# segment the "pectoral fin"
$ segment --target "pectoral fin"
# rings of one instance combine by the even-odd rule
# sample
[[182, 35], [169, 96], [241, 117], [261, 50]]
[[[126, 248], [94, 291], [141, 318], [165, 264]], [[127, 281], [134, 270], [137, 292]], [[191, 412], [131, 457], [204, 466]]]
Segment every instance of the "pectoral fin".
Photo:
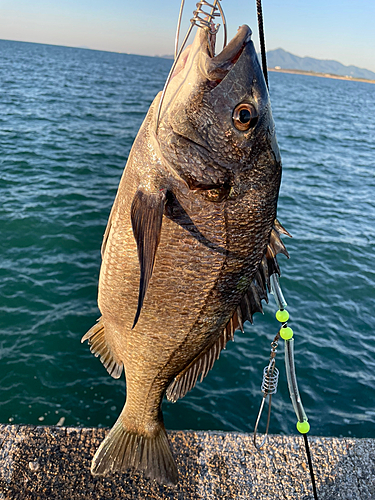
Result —
[[138, 303], [137, 311], [134, 320], [133, 329], [138, 321], [149, 282], [151, 278], [157, 249], [159, 243], [162, 224], [162, 220], [166, 201], [166, 193], [164, 189], [154, 193], [150, 193], [138, 188], [134, 198], [131, 209], [131, 218], [133, 231], [136, 242], [140, 267], [140, 277]]

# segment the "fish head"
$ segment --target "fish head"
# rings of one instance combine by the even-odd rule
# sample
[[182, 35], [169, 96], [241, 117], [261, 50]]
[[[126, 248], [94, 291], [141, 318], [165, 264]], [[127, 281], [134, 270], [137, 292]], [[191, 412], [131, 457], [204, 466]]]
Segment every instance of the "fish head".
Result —
[[193, 44], [182, 53], [168, 86], [161, 109], [157, 136], [162, 154], [178, 175], [186, 181], [190, 189], [208, 189], [219, 186], [232, 186], [251, 177], [250, 173], [262, 162], [267, 164], [268, 174], [273, 174], [279, 186], [281, 171], [280, 155], [276, 140], [268, 91], [251, 36], [251, 29], [244, 24], [238, 30], [236, 35], [219, 54], [215, 55], [215, 35], [204, 29], [198, 29]]

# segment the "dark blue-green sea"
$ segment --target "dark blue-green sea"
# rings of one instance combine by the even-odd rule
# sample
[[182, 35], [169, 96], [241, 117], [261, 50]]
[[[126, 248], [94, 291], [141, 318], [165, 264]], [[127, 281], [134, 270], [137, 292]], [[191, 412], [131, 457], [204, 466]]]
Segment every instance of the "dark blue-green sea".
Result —
[[[80, 339], [100, 315], [96, 303], [101, 241], [120, 178], [137, 131], [153, 99], [163, 85], [172, 62], [166, 59], [0, 40], [0, 423], [82, 426], [112, 426], [125, 402], [125, 379], [113, 380]], [[281, 281], [295, 336], [295, 359], [300, 392], [313, 435], [375, 437], [375, 84], [272, 72], [269, 76], [272, 105], [283, 162], [283, 175], [277, 216], [294, 238], [284, 238], [291, 259], [280, 256]], [[276, 307], [272, 295], [263, 315], [255, 314], [253, 326], [246, 325], [245, 334], [238, 332], [204, 381], [177, 403], [162, 403], [167, 429], [222, 430], [252, 432], [262, 397], [260, 389], [263, 368], [268, 362], [271, 342], [277, 332]], [[288, 392], [284, 362], [284, 346], [280, 344], [276, 360], [280, 373], [278, 392], [273, 398], [270, 433], [295, 433], [296, 419]]]

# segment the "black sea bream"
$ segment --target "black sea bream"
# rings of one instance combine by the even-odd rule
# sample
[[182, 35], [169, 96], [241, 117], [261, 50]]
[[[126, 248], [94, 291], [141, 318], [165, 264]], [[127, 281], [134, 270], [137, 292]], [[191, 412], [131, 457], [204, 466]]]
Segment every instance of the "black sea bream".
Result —
[[161, 406], [164, 395], [175, 401], [193, 387], [199, 377], [204, 378], [237, 328], [261, 309], [260, 301], [267, 296], [266, 288], [269, 272], [276, 270], [275, 254], [286, 251], [279, 237], [279, 232], [285, 232], [275, 218], [281, 175], [281, 164], [268, 92], [252, 41], [250, 28], [244, 25], [219, 55], [211, 56], [216, 37], [199, 28], [192, 45], [183, 52], [166, 92], [156, 134], [156, 118], [160, 94], [154, 100], [136, 138], [120, 183], [103, 240], [98, 302], [102, 316], [82, 340], [89, 340], [92, 352], [97, 355], [114, 378], [119, 378], [124, 367], [126, 382], [126, 404], [114, 426], [97, 451], [92, 464], [92, 474], [101, 474], [131, 468], [143, 470], [147, 476], [165, 484], [175, 484], [178, 478], [163, 422]]

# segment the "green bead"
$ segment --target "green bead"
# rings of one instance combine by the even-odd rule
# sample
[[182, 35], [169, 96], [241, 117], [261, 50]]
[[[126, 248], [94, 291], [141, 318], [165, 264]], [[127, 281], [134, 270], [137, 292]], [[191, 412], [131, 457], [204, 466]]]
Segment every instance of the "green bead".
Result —
[[293, 330], [289, 327], [284, 327], [280, 329], [280, 335], [282, 339], [286, 340], [290, 340], [293, 336]]
[[284, 309], [285, 310], [278, 310], [276, 313], [276, 318], [279, 322], [284, 323], [289, 320], [289, 315], [288, 311]]
[[307, 420], [306, 421], [300, 422], [298, 421], [296, 426], [298, 431], [302, 434], [305, 434], [309, 432], [310, 428], [310, 426]]

